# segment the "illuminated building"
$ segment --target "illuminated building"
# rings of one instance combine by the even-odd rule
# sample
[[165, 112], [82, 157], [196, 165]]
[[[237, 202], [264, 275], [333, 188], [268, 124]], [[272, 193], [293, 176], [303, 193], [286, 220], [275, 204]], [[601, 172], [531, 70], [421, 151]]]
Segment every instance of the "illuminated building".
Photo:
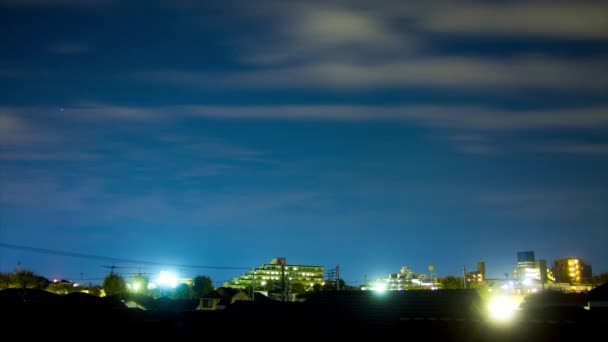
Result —
[[553, 261], [553, 274], [557, 282], [562, 283], [591, 283], [592, 271], [591, 265], [585, 264], [581, 258], [571, 257], [570, 257]]
[[547, 261], [542, 259], [536, 260], [534, 255], [534, 251], [517, 252], [517, 267], [513, 271], [513, 278], [521, 283], [526, 288], [543, 288], [545, 284], [553, 280], [552, 279], [551, 273], [547, 268]]
[[282, 286], [283, 282], [287, 285], [297, 283], [301, 283], [307, 291], [312, 289], [316, 285], [324, 286], [324, 270], [323, 266], [300, 265], [292, 264], [287, 264], [285, 258], [273, 258], [270, 263], [261, 265], [257, 268], [245, 274], [242, 274], [239, 278], [235, 278], [230, 282], [223, 285], [226, 287], [241, 289], [251, 289], [251, 285], [255, 278], [255, 290], [261, 290], [265, 289], [272, 283]]
[[[434, 286], [433, 279], [427, 279], [426, 275], [415, 272], [403, 265], [399, 273], [392, 273], [385, 279], [379, 279], [371, 286], [366, 287], [363, 289], [375, 289], [379, 286], [388, 291], [396, 291], [412, 289], [427, 288], [431, 288]], [[430, 266], [429, 269], [434, 273], [434, 267]]]
[[522, 251], [517, 253], [517, 267], [520, 268], [534, 268], [535, 266], [535, 258], [534, 251]]
[[483, 261], [479, 261], [477, 265], [477, 272], [479, 276], [480, 281], [483, 281], [485, 278], [486, 280], [486, 273], [485, 262]]
[[477, 264], [477, 271], [468, 272], [466, 275], [467, 281], [468, 284], [479, 283], [483, 282], [486, 278], [485, 273], [486, 273], [485, 268], [485, 262], [481, 261], [480, 260]]

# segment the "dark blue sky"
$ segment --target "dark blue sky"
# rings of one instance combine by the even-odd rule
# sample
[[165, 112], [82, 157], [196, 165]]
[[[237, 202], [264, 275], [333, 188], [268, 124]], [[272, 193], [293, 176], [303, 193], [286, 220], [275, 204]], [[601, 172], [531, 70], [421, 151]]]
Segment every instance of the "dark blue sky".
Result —
[[[396, 272], [404, 265], [422, 272], [433, 263], [438, 275], [459, 274], [464, 264], [472, 270], [479, 259], [486, 261], [489, 276], [500, 277], [515, 265], [517, 250], [535, 250], [537, 258], [583, 257], [597, 273], [608, 271], [608, 22], [607, 2], [537, 1], [496, 2], [412, 1], [226, 1], [210, 6], [194, 1], [157, 1], [129, 3], [124, 1], [18, 0], [0, 2], [0, 239], [3, 243], [161, 263], [252, 267], [282, 255], [292, 263], [339, 266], [346, 281], [355, 285], [364, 279]], [[11, 271], [17, 263], [45, 276], [100, 278], [107, 272], [100, 261], [32, 253], [0, 248], [1, 272]], [[239, 270], [182, 269], [182, 275], [209, 274], [217, 283], [239, 275]]]

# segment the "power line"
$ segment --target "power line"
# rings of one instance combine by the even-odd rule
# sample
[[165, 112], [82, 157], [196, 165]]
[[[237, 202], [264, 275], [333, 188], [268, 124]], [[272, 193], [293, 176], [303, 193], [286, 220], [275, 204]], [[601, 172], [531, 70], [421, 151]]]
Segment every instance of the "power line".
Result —
[[166, 266], [180, 268], [216, 269], [235, 270], [249, 270], [250, 267], [215, 266], [203, 265], [175, 264], [169, 264], [143, 260], [133, 259], [114, 258], [105, 256], [63, 251], [36, 247], [24, 246], [2, 243], [0, 241], [0, 248], [18, 250], [37, 253], [79, 258], [84, 259], [109, 261], [114, 262], [160, 266]]

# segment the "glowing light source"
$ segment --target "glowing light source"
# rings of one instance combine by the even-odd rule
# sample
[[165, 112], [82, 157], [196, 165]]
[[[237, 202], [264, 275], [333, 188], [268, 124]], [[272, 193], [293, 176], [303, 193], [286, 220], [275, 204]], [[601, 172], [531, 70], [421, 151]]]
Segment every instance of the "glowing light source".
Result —
[[132, 285], [132, 290], [136, 292], [140, 289], [142, 284], [139, 282], [134, 282]]
[[176, 276], [166, 271], [161, 271], [160, 274], [159, 278], [157, 279], [156, 284], [160, 286], [167, 287], [175, 288], [178, 284], [178, 280]]
[[516, 308], [517, 310], [518, 305], [515, 299], [505, 296], [499, 296], [494, 298], [489, 302], [488, 307], [489, 314], [491, 318], [497, 321], [507, 321], [513, 318]]
[[372, 289], [372, 290], [378, 293], [384, 293], [387, 289], [387, 284], [379, 281], [378, 283], [377, 281]]

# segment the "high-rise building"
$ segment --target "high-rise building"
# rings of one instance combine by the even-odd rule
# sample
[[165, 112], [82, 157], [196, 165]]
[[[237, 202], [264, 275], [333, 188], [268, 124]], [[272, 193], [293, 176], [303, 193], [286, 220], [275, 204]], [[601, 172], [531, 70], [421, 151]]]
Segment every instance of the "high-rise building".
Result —
[[572, 257], [562, 259], [554, 260], [552, 271], [557, 283], [591, 283], [592, 271], [591, 265], [587, 264], [580, 258]]
[[323, 286], [324, 282], [324, 270], [323, 266], [287, 264], [285, 258], [273, 258], [270, 263], [261, 265], [257, 268], [232, 280], [223, 286], [228, 287], [242, 289], [250, 289], [253, 282], [256, 290], [265, 290], [272, 285], [282, 288], [283, 286], [288, 287], [296, 283], [302, 284], [305, 290], [310, 290], [317, 284]]
[[[535, 281], [542, 282], [542, 274], [544, 273], [546, 278], [546, 261], [542, 260], [535, 261], [534, 251], [521, 251], [517, 253], [517, 267], [513, 271], [513, 278], [520, 281], [525, 281], [529, 284], [531, 281]], [[544, 261], [544, 271], [542, 270]]]
[[535, 267], [535, 258], [534, 251], [521, 251], [517, 253], [517, 266], [520, 267]]

